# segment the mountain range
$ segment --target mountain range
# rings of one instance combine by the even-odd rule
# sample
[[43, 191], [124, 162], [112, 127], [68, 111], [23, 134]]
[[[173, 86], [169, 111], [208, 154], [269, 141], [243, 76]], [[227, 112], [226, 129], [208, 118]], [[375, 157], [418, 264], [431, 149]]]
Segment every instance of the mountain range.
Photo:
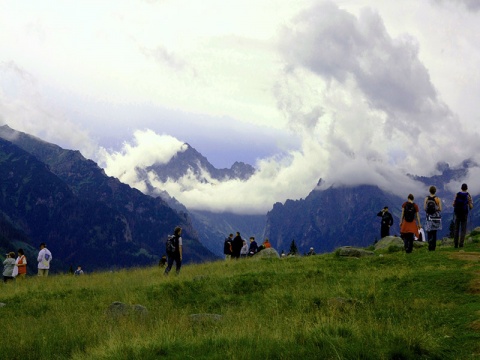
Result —
[[[109, 268], [145, 265], [155, 263], [164, 251], [164, 240], [177, 224], [184, 227], [185, 261], [196, 262], [215, 260], [222, 256], [224, 238], [230, 233], [240, 232], [245, 239], [254, 235], [260, 242], [268, 237], [275, 248], [287, 252], [293, 239], [301, 253], [307, 252], [310, 246], [318, 252], [327, 252], [343, 245], [368, 246], [380, 238], [380, 219], [375, 215], [383, 206], [388, 205], [396, 221], [390, 233], [397, 234], [401, 205], [405, 199], [371, 185], [314, 189], [305, 198], [272, 204], [272, 209], [264, 215], [241, 215], [188, 209], [163, 190], [153, 188], [143, 170], [144, 178], [150, 189], [146, 195], [108, 175], [94, 162], [83, 157], [78, 151], [66, 150], [37, 138], [14, 130], [5, 125], [0, 127], [0, 176], [2, 196], [0, 200], [0, 249], [7, 250], [25, 247], [31, 258], [35, 257], [38, 244], [43, 241], [47, 242], [62, 269], [79, 264], [93, 268]], [[145, 170], [154, 172], [161, 179], [178, 179], [188, 172], [197, 176], [199, 181], [238, 179], [246, 180], [256, 172], [251, 165], [237, 162], [229, 169], [217, 169], [203, 156], [188, 144], [186, 150], [175, 155], [167, 164], [156, 164]], [[436, 185], [444, 202], [444, 227], [439, 236], [447, 235], [452, 215], [451, 200], [454, 195], [444, 186], [453, 180], [460, 181], [475, 164], [466, 160], [460, 167], [452, 169], [448, 164], [438, 164], [438, 175], [431, 177], [410, 176], [425, 185], [425, 196], [429, 185]], [[471, 215], [471, 227], [479, 225], [477, 207]], [[142, 169], [137, 172], [142, 177]]]
[[70, 266], [82, 265], [85, 269], [110, 268], [150, 265], [156, 263], [165, 250], [165, 240], [168, 234], [172, 233], [175, 226], [182, 226], [185, 246], [184, 256], [185, 262], [215, 260], [216, 256], [202, 245], [188, 215], [173, 209], [163, 200], [146, 195], [112, 177], [107, 176], [96, 163], [83, 157], [78, 151], [67, 150], [34, 137], [14, 130], [5, 125], [0, 127], [0, 229], [2, 251], [15, 251], [20, 247], [25, 248], [29, 264], [34, 272], [37, 247], [42, 242], [46, 242], [53, 255], [57, 271], [67, 271]]

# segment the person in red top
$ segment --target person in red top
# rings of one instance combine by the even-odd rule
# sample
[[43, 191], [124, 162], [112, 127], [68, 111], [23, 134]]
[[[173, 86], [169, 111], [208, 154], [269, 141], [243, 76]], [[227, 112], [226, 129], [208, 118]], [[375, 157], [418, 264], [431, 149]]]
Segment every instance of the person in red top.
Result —
[[414, 238], [419, 236], [419, 229], [421, 229], [419, 210], [418, 205], [414, 203], [414, 196], [411, 194], [409, 194], [406, 202], [402, 205], [402, 209], [400, 227], [400, 233], [403, 240], [406, 253], [411, 253], [413, 249], [413, 244]]
[[264, 241], [263, 245], [265, 249], [267, 248], [271, 248], [271, 245], [268, 238], [267, 237]]
[[24, 254], [24, 252], [22, 248], [21, 248], [17, 250], [18, 256], [16, 260], [16, 265], [18, 269], [18, 273], [17, 278], [22, 280], [25, 279], [27, 271], [27, 260]]

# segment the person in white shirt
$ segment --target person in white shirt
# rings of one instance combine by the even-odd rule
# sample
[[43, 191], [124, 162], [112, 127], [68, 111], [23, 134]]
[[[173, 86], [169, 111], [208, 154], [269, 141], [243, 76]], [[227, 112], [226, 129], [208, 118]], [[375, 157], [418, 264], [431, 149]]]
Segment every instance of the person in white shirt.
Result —
[[45, 243], [41, 243], [40, 246], [40, 250], [37, 258], [38, 264], [38, 276], [48, 276], [49, 271], [50, 267], [50, 263], [52, 259], [52, 255], [50, 251], [47, 248]]

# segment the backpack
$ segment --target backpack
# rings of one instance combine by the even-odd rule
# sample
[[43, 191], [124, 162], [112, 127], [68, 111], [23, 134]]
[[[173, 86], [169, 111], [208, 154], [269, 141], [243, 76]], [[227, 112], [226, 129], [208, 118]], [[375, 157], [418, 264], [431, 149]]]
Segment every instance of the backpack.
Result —
[[415, 217], [416, 210], [414, 204], [415, 203], [407, 202], [404, 208], [404, 218], [406, 222], [413, 222]]
[[427, 197], [426, 208], [426, 214], [430, 215], [434, 215], [437, 211], [437, 205], [435, 200], [435, 196], [429, 196]]
[[464, 192], [458, 192], [455, 199], [454, 211], [455, 215], [460, 216], [465, 216], [468, 214], [469, 202], [469, 194]]
[[167, 254], [171, 254], [176, 252], [178, 239], [177, 238], [175, 235], [169, 235], [166, 242], [166, 250]]

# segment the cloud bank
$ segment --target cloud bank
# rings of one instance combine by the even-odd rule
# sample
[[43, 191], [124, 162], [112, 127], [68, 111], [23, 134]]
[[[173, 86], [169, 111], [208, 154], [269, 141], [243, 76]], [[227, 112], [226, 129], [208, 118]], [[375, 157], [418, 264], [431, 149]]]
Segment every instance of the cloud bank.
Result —
[[[68, 148], [75, 148], [105, 167], [106, 172], [144, 191], [148, 187], [141, 176], [148, 176], [148, 182], [169, 193], [190, 208], [247, 213], [265, 213], [275, 202], [306, 197], [322, 178], [319, 188], [373, 184], [402, 196], [425, 191], [405, 174], [434, 175], [439, 161], [455, 166], [469, 157], [478, 162], [478, 119], [478, 36], [480, 29], [475, 17], [480, 7], [476, 1], [459, 0], [403, 1], [364, 1], [361, 9], [357, 1], [329, 1], [249, 0], [233, 5], [213, 0], [200, 2], [144, 1], [137, 4], [120, 0], [90, 8], [70, 5], [58, 5], [55, 12], [45, 12], [36, 2], [5, 5], [0, 15], [0, 42], [4, 50], [0, 55], [0, 122]], [[229, 164], [236, 160], [255, 159], [256, 174], [247, 181], [202, 182], [190, 174], [179, 180], [162, 183], [147, 168], [153, 164], [165, 162], [184, 148], [184, 142]], [[473, 170], [467, 180], [472, 191], [480, 190], [478, 178]]]

